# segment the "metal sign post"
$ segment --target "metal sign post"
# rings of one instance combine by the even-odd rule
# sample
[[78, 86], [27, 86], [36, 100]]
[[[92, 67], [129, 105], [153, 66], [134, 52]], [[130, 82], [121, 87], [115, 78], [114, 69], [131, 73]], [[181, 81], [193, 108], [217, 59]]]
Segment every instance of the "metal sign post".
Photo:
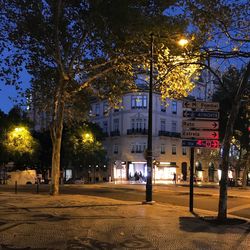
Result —
[[193, 193], [194, 186], [193, 184], [194, 180], [193, 176], [194, 178], [194, 147], [191, 147], [190, 165], [190, 187], [189, 204], [189, 211], [192, 212], [193, 212], [193, 198], [194, 194]]
[[217, 102], [191, 101], [183, 101], [183, 118], [187, 118], [182, 123], [183, 127], [182, 138], [184, 139], [182, 142], [182, 146], [191, 147], [190, 156], [190, 186], [189, 207], [189, 211], [193, 213], [194, 185], [194, 151], [195, 147], [208, 148], [219, 148], [219, 132], [217, 131], [219, 127], [219, 121], [218, 123], [219, 115], [218, 111], [219, 107], [219, 102]]

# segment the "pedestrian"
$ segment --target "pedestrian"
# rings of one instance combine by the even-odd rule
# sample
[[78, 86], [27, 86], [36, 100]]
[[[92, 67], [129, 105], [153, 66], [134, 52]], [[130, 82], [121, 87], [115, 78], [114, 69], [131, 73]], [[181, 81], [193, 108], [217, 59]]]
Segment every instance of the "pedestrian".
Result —
[[173, 183], [176, 184], [176, 173], [174, 173], [173, 176]]

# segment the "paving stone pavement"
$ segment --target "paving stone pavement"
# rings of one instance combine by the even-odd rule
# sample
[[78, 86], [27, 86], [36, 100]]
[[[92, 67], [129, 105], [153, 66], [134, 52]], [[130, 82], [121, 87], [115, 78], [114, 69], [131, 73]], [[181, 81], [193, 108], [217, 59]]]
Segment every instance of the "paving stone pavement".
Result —
[[[48, 195], [34, 194], [15, 194], [3, 191], [0, 195], [0, 250], [7, 250], [17, 249], [22, 250], [30, 250], [35, 249], [40, 250], [113, 249], [178, 249], [182, 250], [195, 249], [209, 249], [213, 250], [232, 249], [236, 249], [245, 250], [250, 249], [250, 220], [240, 225], [215, 225], [203, 220], [197, 216], [188, 212], [186, 208], [175, 206], [158, 204], [150, 205], [143, 205], [137, 202], [124, 202], [106, 198], [81, 195], [61, 195], [54, 197]], [[206, 211], [199, 210], [195, 212], [200, 216], [211, 216], [216, 214]]]

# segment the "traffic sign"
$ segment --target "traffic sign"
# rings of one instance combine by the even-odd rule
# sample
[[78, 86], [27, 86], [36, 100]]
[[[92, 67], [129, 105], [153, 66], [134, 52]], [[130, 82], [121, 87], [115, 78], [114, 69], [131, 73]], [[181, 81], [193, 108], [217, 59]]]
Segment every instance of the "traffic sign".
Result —
[[183, 131], [182, 133], [182, 137], [185, 138], [193, 138], [198, 139], [196, 138], [209, 139], [218, 139], [219, 137], [219, 133], [216, 131], [204, 131], [194, 130], [190, 130], [188, 131]]
[[197, 147], [214, 148], [219, 148], [220, 146], [219, 141], [217, 140], [182, 140], [182, 146], [185, 147]]
[[192, 118], [204, 119], [204, 120], [208, 119], [209, 120], [218, 120], [219, 118], [219, 112], [200, 111], [189, 111], [185, 110], [187, 111], [183, 111], [183, 117]]
[[219, 102], [213, 102], [197, 101], [183, 101], [183, 108], [188, 108], [201, 109], [215, 111], [219, 109]]
[[220, 146], [219, 141], [217, 140], [197, 140], [197, 145], [201, 147], [212, 148], [219, 148]]
[[205, 121], [189, 120], [184, 120], [182, 123], [184, 129], [187, 128], [206, 129], [215, 130], [217, 130], [219, 127], [219, 122], [217, 121]]

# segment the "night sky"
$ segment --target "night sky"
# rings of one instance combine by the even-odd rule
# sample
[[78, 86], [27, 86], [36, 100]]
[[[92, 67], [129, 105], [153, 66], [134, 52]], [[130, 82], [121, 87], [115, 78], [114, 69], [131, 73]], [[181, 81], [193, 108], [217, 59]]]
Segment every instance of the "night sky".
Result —
[[[7, 86], [3, 83], [5, 82], [0, 81], [0, 110], [5, 111], [3, 112], [8, 113], [11, 108], [15, 105], [20, 103], [20, 98], [18, 97], [18, 93], [15, 88], [14, 86]], [[28, 88], [30, 79], [30, 74], [29, 76], [27, 72], [24, 72], [21, 76], [22, 83], [21, 88], [25, 90], [26, 89]]]

